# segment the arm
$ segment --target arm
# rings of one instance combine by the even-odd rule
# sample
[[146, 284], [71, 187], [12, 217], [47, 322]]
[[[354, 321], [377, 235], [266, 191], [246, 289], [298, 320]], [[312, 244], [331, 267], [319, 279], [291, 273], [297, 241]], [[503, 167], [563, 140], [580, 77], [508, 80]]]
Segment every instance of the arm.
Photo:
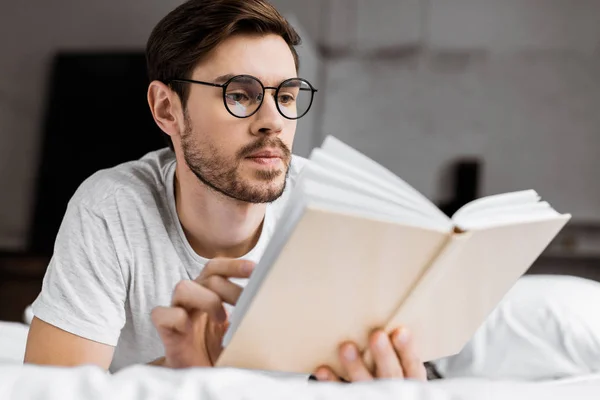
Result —
[[[83, 338], [65, 331], [34, 317], [32, 321], [27, 340], [24, 363], [43, 365], [63, 366], [68, 367], [87, 364], [97, 365], [104, 369], [108, 369], [112, 360], [114, 352], [114, 347]], [[147, 364], [154, 366], [165, 366], [165, 357], [162, 357]]]
[[24, 362], [34, 364], [64, 366], [75, 366], [85, 364], [90, 364], [97, 365], [107, 370], [113, 358], [114, 347], [89, 340], [60, 329], [35, 317], [32, 321], [27, 340], [26, 350]]
[[108, 224], [102, 214], [102, 207], [98, 208], [96, 214], [80, 204], [70, 204], [57, 236], [54, 252], [43, 280], [42, 289], [32, 306], [35, 317], [32, 322], [28, 336], [24, 360], [25, 363], [65, 366], [92, 364], [108, 370], [125, 320], [126, 283]]

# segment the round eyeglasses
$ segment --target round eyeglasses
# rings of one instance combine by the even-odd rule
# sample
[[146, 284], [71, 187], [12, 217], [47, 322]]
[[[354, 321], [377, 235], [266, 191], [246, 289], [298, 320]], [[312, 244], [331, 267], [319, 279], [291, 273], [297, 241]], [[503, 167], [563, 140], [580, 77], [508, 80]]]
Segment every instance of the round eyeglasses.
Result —
[[232, 77], [222, 84], [186, 79], [171, 79], [167, 82], [177, 82], [192, 83], [222, 88], [224, 105], [230, 114], [239, 118], [246, 118], [255, 114], [263, 104], [265, 89], [275, 90], [276, 105], [279, 113], [287, 119], [295, 120], [305, 116], [313, 104], [314, 94], [317, 90], [306, 80], [302, 78], [294, 78], [286, 79], [276, 87], [265, 87], [260, 80], [250, 75], [238, 75]]

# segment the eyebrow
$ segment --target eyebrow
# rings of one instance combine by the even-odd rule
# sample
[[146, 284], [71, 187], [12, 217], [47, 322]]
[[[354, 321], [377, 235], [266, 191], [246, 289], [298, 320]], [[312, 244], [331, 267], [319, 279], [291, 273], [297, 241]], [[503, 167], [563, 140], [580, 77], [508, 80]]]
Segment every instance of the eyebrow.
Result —
[[237, 76], [233, 74], [226, 74], [216, 78], [214, 81], [216, 83], [220, 83], [220, 84], [224, 83], [235, 76]]

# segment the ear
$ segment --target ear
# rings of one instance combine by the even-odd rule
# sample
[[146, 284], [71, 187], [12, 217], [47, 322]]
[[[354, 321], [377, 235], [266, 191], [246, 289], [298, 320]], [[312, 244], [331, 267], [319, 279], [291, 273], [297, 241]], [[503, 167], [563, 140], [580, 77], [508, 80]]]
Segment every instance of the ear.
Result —
[[182, 107], [179, 96], [166, 85], [159, 81], [152, 81], [149, 86], [147, 95], [147, 99], [154, 119], [163, 132], [172, 137], [180, 135], [181, 130], [184, 126]]

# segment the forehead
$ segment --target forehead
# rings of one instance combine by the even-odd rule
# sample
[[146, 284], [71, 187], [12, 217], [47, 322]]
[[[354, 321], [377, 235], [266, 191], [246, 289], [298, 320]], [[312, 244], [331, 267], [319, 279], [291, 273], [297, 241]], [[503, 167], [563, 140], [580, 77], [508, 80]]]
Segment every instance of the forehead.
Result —
[[286, 79], [297, 76], [294, 58], [290, 49], [284, 39], [277, 35], [237, 35], [229, 38], [214, 49], [205, 60], [198, 64], [193, 73], [193, 79], [206, 80], [213, 80], [218, 77], [229, 74], [234, 75], [240, 75], [245, 74], [257, 77], [266, 85], [277, 84]]

